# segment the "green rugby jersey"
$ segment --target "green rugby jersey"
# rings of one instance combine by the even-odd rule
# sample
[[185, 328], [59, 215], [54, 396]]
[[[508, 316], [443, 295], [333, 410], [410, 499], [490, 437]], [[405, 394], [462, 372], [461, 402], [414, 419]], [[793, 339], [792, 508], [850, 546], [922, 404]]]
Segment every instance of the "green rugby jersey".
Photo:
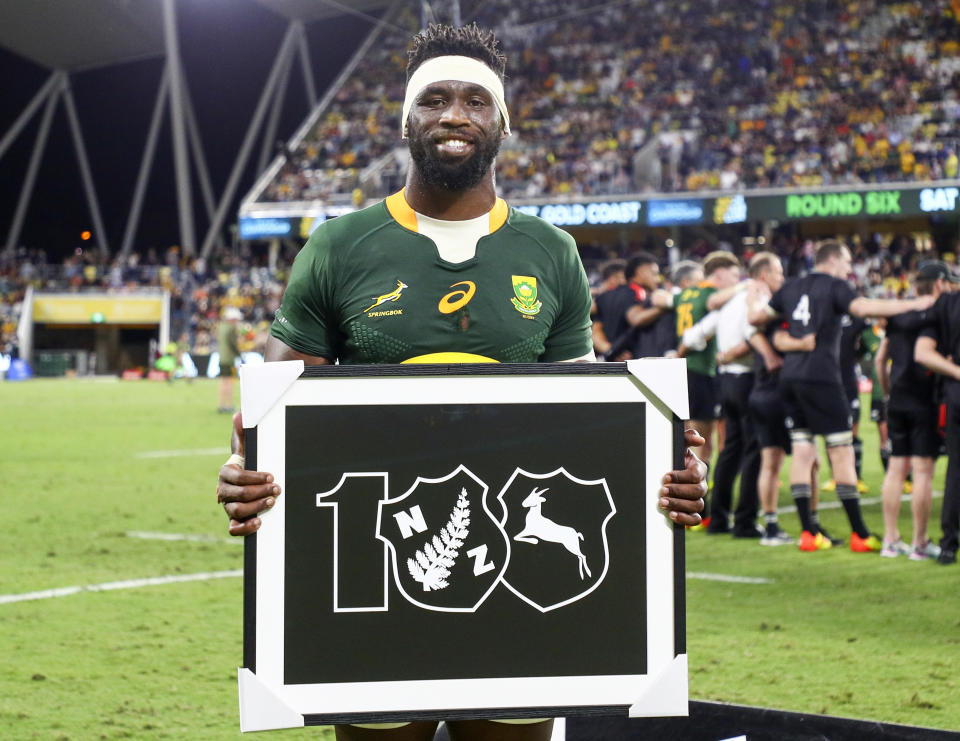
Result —
[[872, 385], [871, 400], [883, 400], [883, 392], [877, 378], [874, 360], [876, 356], [876, 353], [883, 338], [883, 330], [873, 325], [868, 325], [861, 333], [861, 341], [865, 350], [864, 357], [864, 365], [868, 371], [866, 375], [871, 379]]
[[[683, 333], [697, 323], [709, 313], [707, 302], [709, 298], [717, 290], [711, 281], [704, 281], [693, 287], [687, 288], [674, 299], [674, 308], [676, 316], [676, 328], [678, 340], [682, 340]], [[711, 376], [716, 375], [716, 357], [717, 349], [715, 335], [709, 339], [704, 350], [698, 351], [688, 351], [686, 357], [688, 370]]]
[[544, 221], [512, 209], [500, 198], [490, 213], [490, 233], [478, 241], [474, 258], [455, 264], [442, 260], [433, 241], [417, 232], [417, 220], [402, 191], [373, 206], [329, 221], [317, 228], [295, 260], [283, 299], [271, 328], [272, 335], [299, 352], [346, 364], [397, 363], [440, 353], [461, 353], [499, 362], [542, 362], [570, 360], [592, 351], [589, 286], [572, 237]]

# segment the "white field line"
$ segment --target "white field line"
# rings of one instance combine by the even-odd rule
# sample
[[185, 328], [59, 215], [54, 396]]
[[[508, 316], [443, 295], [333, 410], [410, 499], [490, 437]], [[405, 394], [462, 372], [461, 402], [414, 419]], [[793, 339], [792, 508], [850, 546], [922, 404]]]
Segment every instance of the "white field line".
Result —
[[0, 604], [4, 604], [61, 597], [86, 592], [93, 592], [110, 591], [187, 582], [240, 577], [243, 573], [242, 569], [213, 572], [203, 572], [194, 574], [174, 575], [121, 581], [79, 586], [72, 586], [18, 594], [0, 595]]
[[219, 447], [215, 448], [146, 451], [134, 454], [134, 458], [139, 459], [148, 459], [177, 457], [200, 456], [229, 455], [229, 449], [226, 447]]
[[692, 579], [747, 584], [767, 584], [774, 583], [775, 580], [766, 578], [756, 577], [749, 577], [701, 572], [687, 572], [685, 577]]
[[[842, 508], [842, 504], [838, 499], [825, 502], [821, 501], [818, 508], [819, 510], [830, 509], [838, 509]], [[861, 497], [860, 502], [861, 506], [867, 506], [882, 503], [882, 497], [873, 497], [865, 498]], [[777, 514], [788, 514], [797, 512], [795, 505], [786, 505], [788, 506], [778, 507]], [[908, 502], [912, 499], [910, 494], [903, 494], [901, 497], [901, 502]], [[940, 491], [935, 491], [931, 494], [933, 498], [942, 498], [944, 492]]]
[[217, 543], [235, 545], [242, 545], [245, 539], [241, 537], [228, 537], [220, 538], [212, 535], [194, 534], [169, 533], [140, 531], [126, 531], [125, 535], [132, 538], [152, 540], [171, 541], [183, 541], [207, 543]]
[[[66, 587], [19, 594], [0, 595], [0, 604], [44, 599], [67, 596], [84, 592], [109, 591], [159, 585], [226, 578], [242, 577], [243, 569], [216, 572], [203, 572], [195, 574], [167, 576], [90, 585]], [[221, 539], [211, 536], [130, 531], [125, 534], [129, 537], [175, 541], [242, 543], [244, 539]], [[686, 577], [692, 579], [747, 584], [766, 584], [775, 583], [772, 579], [699, 572], [687, 572]], [[158, 453], [181, 455], [199, 454], [194, 451], [157, 451], [152, 454], [140, 454], [144, 457], [166, 457]], [[821, 502], [820, 509], [836, 509], [842, 506], [839, 501]], [[877, 504], [881, 502], [881, 497], [861, 498], [861, 505]], [[797, 511], [794, 506], [778, 508], [778, 513], [788, 513]], [[942, 497], [942, 492], [934, 492], [933, 497]], [[909, 500], [911, 495], [903, 495], [902, 500]], [[222, 452], [222, 448], [215, 451]]]

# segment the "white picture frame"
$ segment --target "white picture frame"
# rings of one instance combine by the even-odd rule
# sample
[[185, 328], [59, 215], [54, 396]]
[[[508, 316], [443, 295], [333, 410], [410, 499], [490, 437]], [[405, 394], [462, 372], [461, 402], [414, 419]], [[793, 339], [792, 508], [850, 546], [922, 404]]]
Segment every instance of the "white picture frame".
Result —
[[[683, 466], [683, 424], [688, 415], [685, 360], [654, 359], [602, 364], [303, 367], [299, 360], [240, 368], [248, 468], [272, 472], [283, 493], [257, 533], [246, 538], [244, 589], [244, 665], [238, 672], [242, 732], [335, 723], [388, 722], [421, 719], [552, 717], [594, 713], [664, 716], [687, 715], [683, 527], [672, 525], [656, 508], [663, 473]], [[459, 545], [428, 559], [432, 534]]]

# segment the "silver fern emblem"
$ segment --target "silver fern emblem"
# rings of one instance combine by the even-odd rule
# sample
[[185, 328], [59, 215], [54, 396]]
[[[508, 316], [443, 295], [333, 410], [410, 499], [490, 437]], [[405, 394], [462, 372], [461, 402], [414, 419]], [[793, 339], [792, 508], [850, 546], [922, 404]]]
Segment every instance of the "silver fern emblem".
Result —
[[441, 531], [425, 544], [422, 550], [417, 550], [413, 558], [409, 558], [407, 562], [408, 570], [414, 580], [422, 584], [424, 591], [440, 590], [448, 586], [447, 578], [457, 558], [461, 547], [469, 532], [470, 512], [466, 489], [463, 487], [448, 521]]

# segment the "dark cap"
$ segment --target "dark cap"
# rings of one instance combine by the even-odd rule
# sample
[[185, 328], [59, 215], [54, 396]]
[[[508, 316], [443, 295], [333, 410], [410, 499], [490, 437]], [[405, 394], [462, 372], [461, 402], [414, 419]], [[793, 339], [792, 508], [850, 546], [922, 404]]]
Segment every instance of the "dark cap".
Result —
[[960, 283], [960, 276], [953, 272], [945, 262], [937, 260], [929, 260], [920, 264], [918, 271], [918, 276], [932, 281], [942, 278], [952, 283]]

